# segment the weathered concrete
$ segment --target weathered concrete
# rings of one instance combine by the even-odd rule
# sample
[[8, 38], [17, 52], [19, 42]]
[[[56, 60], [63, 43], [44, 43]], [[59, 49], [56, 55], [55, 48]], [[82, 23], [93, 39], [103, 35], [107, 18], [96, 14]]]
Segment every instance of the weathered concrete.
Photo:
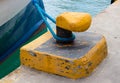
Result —
[[42, 72], [27, 68], [27, 67], [22, 66], [15, 71], [4, 78], [0, 81], [0, 83], [119, 83], [120, 81], [120, 61], [119, 63], [120, 55], [119, 45], [120, 43], [120, 0], [119, 0], [110, 6], [105, 10], [101, 13], [95, 17], [93, 19], [91, 29], [88, 31], [90, 31], [102, 34], [106, 37], [108, 45], [108, 49], [109, 53], [107, 57], [97, 68], [92, 74], [92, 75], [86, 78], [82, 79], [74, 80], [59, 76], [55, 75], [49, 74]]

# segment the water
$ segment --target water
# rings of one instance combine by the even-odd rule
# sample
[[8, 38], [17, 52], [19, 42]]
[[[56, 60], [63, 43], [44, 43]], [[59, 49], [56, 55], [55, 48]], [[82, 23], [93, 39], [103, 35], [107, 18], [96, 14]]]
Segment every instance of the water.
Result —
[[[93, 16], [97, 15], [99, 13], [105, 9], [108, 5], [110, 5], [111, 0], [42, 0], [44, 1], [45, 9], [48, 14], [54, 18], [56, 18], [56, 16], [63, 12], [71, 11], [72, 12], [85, 12], [89, 13]], [[53, 24], [52, 25], [53, 27]]]

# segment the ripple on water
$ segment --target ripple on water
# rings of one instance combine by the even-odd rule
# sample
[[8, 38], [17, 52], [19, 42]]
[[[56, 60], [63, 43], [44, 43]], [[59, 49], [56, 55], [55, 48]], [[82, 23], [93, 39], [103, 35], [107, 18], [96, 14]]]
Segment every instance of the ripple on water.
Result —
[[44, 2], [45, 8], [47, 13], [49, 13], [49, 15], [55, 18], [56, 16], [63, 12], [69, 11], [76, 12], [85, 12], [89, 13], [93, 16], [97, 15], [99, 13], [105, 9], [108, 5], [110, 5], [111, 0], [43, 0]]

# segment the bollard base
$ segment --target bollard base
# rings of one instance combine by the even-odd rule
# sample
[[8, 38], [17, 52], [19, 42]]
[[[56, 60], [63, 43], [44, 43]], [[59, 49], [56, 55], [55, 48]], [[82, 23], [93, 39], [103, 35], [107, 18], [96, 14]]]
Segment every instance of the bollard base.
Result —
[[[71, 38], [73, 36], [72, 31], [67, 30], [63, 29], [60, 27], [56, 26], [56, 33], [58, 37], [63, 38]], [[64, 44], [68, 44], [73, 42], [74, 40], [75, 39], [68, 41], [64, 41], [56, 40], [56, 42], [60, 44], [60, 43]]]
[[20, 53], [21, 62], [22, 64], [38, 70], [41, 70], [46, 72], [55, 74], [67, 77], [74, 79], [85, 77], [90, 75], [91, 73], [106, 56], [107, 54], [107, 46], [105, 38], [101, 35], [94, 33], [92, 33], [86, 32], [74, 34], [76, 35], [76, 39], [73, 43], [69, 44], [57, 44], [50, 34], [49, 32], [47, 33], [46, 33], [37, 39], [30, 43], [26, 45], [21, 48], [21, 55]]

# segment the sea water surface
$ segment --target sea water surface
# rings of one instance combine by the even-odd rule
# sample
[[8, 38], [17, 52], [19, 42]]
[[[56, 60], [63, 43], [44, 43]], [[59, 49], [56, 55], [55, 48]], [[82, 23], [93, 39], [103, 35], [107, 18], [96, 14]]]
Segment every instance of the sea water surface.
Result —
[[[45, 7], [46, 12], [55, 19], [57, 15], [58, 15], [63, 12], [85, 12], [89, 13], [93, 16], [94, 16], [100, 13], [101, 12], [110, 5], [111, 0], [43, 0]], [[51, 22], [50, 23], [53, 27], [53, 24]]]
[[103, 10], [109, 5], [110, 5], [111, 0], [43, 0], [45, 7], [46, 11], [51, 15], [54, 17], [55, 17], [59, 14], [63, 12], [69, 11], [76, 12], [85, 12], [89, 13], [93, 16], [94, 16], [99, 13]]

